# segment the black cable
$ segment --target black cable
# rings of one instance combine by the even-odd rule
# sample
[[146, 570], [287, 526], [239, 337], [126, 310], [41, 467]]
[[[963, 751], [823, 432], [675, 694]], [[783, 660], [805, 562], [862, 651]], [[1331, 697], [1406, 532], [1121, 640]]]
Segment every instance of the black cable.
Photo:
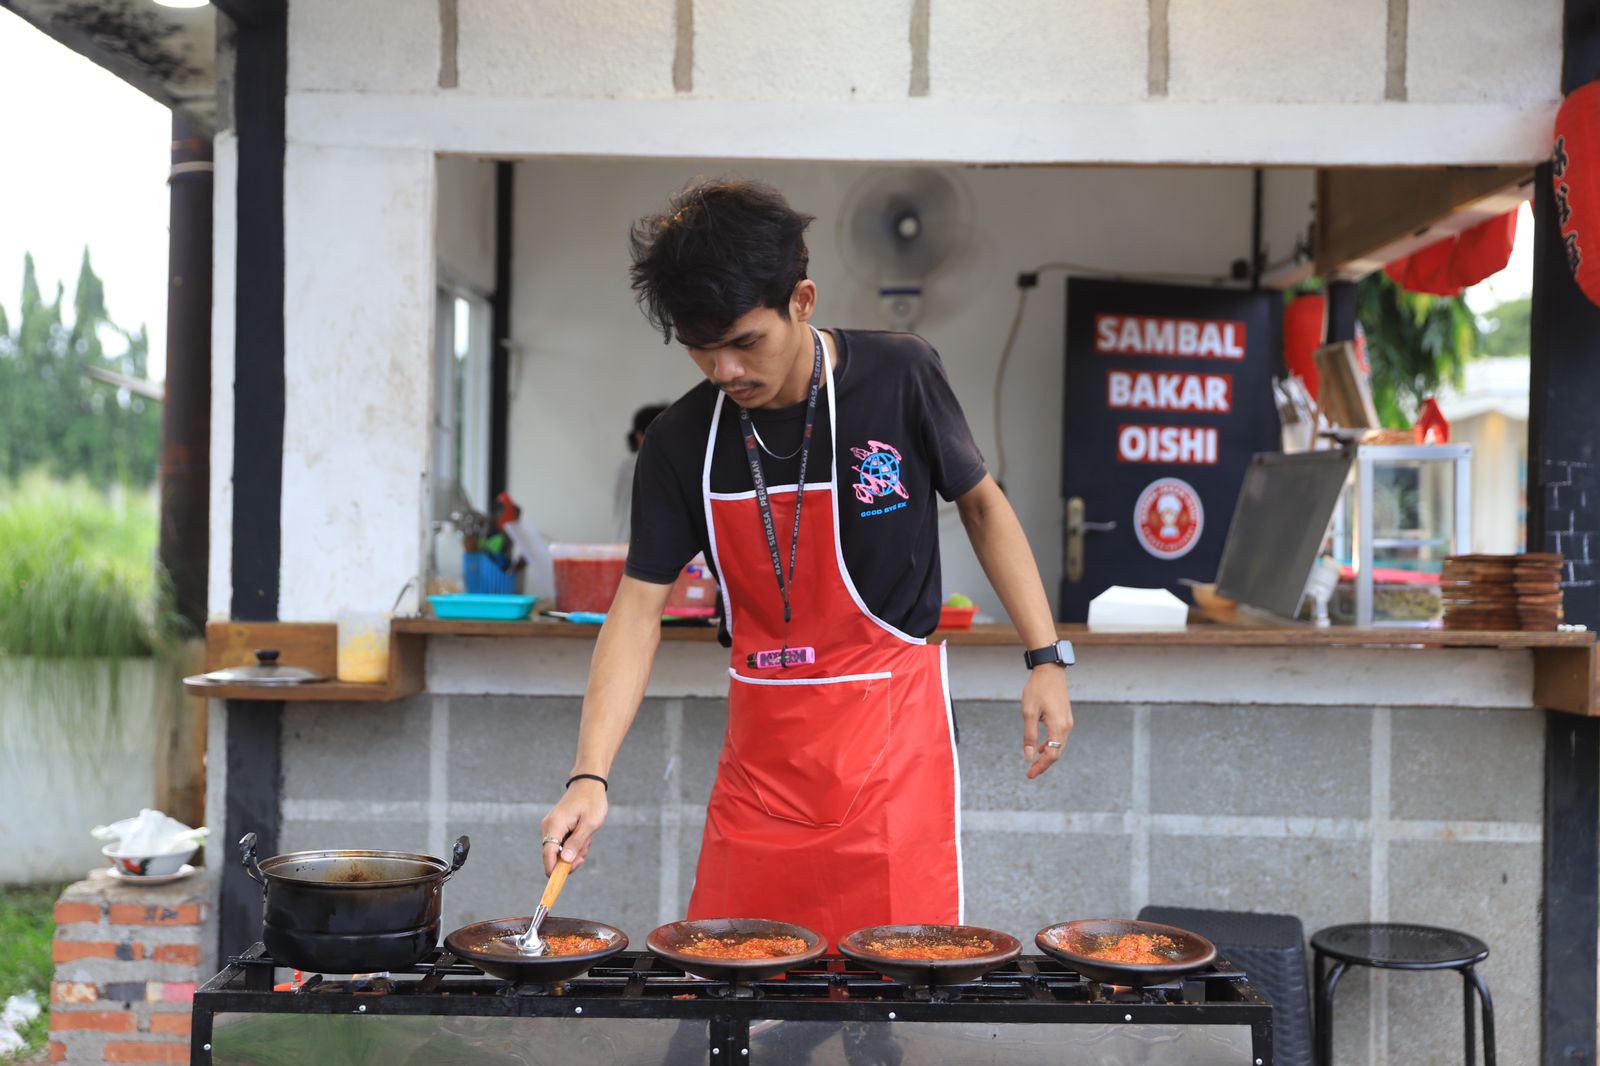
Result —
[[[1004, 487], [1006, 463], [1001, 416], [1001, 404], [1004, 377], [1020, 328], [1026, 305], [1028, 293], [1037, 286], [1039, 275], [1047, 271], [1065, 271], [1085, 275], [1129, 278], [1128, 272], [1063, 261], [1042, 264], [1018, 275], [1018, 299], [1016, 309], [997, 365], [993, 393], [993, 408], [996, 460], [995, 479]], [[1214, 284], [1222, 279], [1220, 275], [1181, 273], [1140, 273], [1135, 280], [1174, 281], [1200, 281]]]

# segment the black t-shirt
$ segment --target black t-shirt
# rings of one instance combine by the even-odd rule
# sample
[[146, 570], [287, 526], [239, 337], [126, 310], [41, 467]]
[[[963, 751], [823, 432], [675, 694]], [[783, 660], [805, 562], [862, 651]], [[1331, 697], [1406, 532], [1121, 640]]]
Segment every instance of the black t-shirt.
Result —
[[[851, 578], [871, 613], [910, 635], [924, 637], [936, 628], [942, 596], [935, 492], [950, 501], [973, 489], [986, 475], [985, 465], [934, 348], [914, 334], [832, 329], [837, 359], [834, 371], [839, 432], [838, 506], [844, 559]], [[669, 584], [698, 552], [712, 560], [701, 488], [705, 449], [719, 390], [703, 380], [652, 423], [639, 453], [633, 486], [632, 533], [625, 573], [639, 580]], [[710, 471], [711, 492], [744, 493], [754, 488], [734, 403], [726, 400]], [[750, 412], [762, 442], [776, 455], [795, 453], [802, 437], [806, 404]], [[828, 481], [832, 454], [826, 384], [819, 401], [807, 475], [809, 484]], [[763, 469], [768, 485], [793, 485], [798, 479], [799, 456], [782, 461], [762, 452]], [[767, 551], [761, 529], [751, 529], [750, 550]]]

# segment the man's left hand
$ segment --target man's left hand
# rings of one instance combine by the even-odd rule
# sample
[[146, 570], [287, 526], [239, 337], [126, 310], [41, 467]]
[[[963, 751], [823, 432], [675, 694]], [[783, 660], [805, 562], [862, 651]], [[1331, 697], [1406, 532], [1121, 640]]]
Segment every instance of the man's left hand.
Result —
[[1026, 776], [1030, 779], [1036, 778], [1050, 768], [1062, 755], [1073, 725], [1073, 719], [1064, 667], [1047, 664], [1034, 668], [1023, 691], [1022, 708], [1024, 727], [1024, 756], [1029, 765]]

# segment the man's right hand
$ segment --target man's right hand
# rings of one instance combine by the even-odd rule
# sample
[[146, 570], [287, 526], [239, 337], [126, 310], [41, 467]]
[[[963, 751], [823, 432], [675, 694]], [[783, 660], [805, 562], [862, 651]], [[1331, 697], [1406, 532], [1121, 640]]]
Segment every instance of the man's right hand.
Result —
[[608, 805], [604, 786], [597, 781], [582, 779], [573, 782], [562, 798], [541, 822], [541, 830], [546, 842], [542, 846], [542, 857], [545, 874], [550, 875], [560, 857], [572, 861], [574, 871], [583, 865], [594, 835], [607, 817]]

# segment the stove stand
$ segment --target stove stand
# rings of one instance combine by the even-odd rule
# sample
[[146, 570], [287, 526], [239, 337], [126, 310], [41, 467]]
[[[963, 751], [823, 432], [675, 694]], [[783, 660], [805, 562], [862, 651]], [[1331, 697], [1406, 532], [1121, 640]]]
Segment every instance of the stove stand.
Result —
[[978, 982], [941, 989], [911, 988], [831, 955], [778, 979], [753, 982], [738, 988], [693, 977], [649, 954], [622, 952], [579, 978], [554, 986], [514, 986], [486, 976], [442, 951], [384, 981], [312, 980], [296, 991], [273, 991], [275, 968], [258, 943], [195, 993], [191, 1061], [196, 1066], [245, 1066], [322, 1061], [361, 1066], [456, 1061], [496, 1065], [571, 1062], [578, 1056], [616, 1064], [710, 1066], [777, 1063], [826, 1065], [973, 1062], [1035, 1066], [1041, 1061], [1138, 1062], [1157, 1066], [1271, 1066], [1273, 1009], [1225, 959], [1182, 981], [1137, 990], [1093, 984], [1051, 957], [1025, 955]]

